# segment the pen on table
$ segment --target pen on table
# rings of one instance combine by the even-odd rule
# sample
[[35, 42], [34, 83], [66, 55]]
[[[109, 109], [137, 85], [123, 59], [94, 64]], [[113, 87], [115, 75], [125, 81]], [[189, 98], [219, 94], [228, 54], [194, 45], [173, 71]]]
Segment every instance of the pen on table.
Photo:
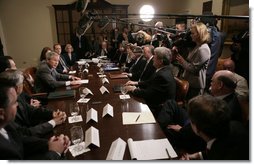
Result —
[[136, 123], [140, 117], [140, 114], [139, 114], [135, 121]]
[[171, 158], [171, 157], [169, 153], [167, 148], [166, 147], [166, 152], [169, 158], [170, 160]]

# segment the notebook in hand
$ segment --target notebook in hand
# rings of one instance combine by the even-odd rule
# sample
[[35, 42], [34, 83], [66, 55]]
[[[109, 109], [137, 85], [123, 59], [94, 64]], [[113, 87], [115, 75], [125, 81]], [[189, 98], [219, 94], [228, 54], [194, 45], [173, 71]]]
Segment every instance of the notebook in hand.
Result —
[[63, 91], [60, 91], [50, 92], [48, 96], [48, 99], [55, 99], [69, 97], [74, 97], [75, 95], [75, 90], [67, 90]]

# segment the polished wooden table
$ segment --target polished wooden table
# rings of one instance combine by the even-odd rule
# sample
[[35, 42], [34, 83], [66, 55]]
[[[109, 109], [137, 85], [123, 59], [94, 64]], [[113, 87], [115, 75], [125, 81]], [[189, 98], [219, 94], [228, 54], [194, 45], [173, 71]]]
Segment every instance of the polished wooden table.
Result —
[[[122, 93], [115, 93], [112, 86], [126, 83], [128, 80], [127, 78], [123, 79], [109, 79], [109, 72], [105, 72], [109, 81], [109, 84], [102, 84], [101, 79], [97, 76], [98, 68], [96, 65], [91, 65], [89, 69], [89, 73], [84, 76], [85, 78], [89, 79], [89, 83], [81, 85], [88, 88], [92, 91], [94, 95], [87, 96], [87, 98], [91, 98], [88, 103], [89, 109], [94, 108], [98, 113], [98, 122], [90, 121], [86, 124], [86, 118], [87, 104], [80, 104], [82, 119], [83, 117], [83, 121], [81, 122], [71, 124], [67, 121], [61, 125], [55, 127], [54, 134], [58, 135], [62, 133], [68, 135], [70, 138], [70, 128], [75, 125], [83, 126], [84, 135], [85, 137], [85, 131], [92, 126], [99, 130], [100, 147], [92, 147], [90, 151], [82, 154], [74, 158], [68, 150], [67, 159], [90, 160], [105, 160], [106, 158], [112, 142], [118, 138], [122, 138], [126, 143], [128, 138], [132, 138], [134, 141], [139, 140], [158, 139], [162, 138], [166, 138], [160, 127], [158, 123], [152, 124], [123, 125], [122, 120], [122, 112], [139, 112], [143, 111], [141, 104], [143, 104], [141, 99], [133, 98], [132, 95], [130, 99], [122, 100], [118, 96]], [[74, 102], [79, 99], [78, 87], [71, 87], [76, 90], [76, 94], [75, 98], [66, 98], [54, 100], [49, 101], [48, 106], [54, 110], [59, 109], [66, 112], [67, 116], [70, 116], [69, 108], [69, 104]], [[114, 117], [108, 116], [102, 117], [103, 107], [108, 103], [113, 106]], [[125, 160], [129, 160], [131, 159], [129, 151], [128, 144], [127, 143], [124, 157]], [[103, 85], [108, 89], [110, 93], [106, 93], [102, 95], [99, 88]], [[92, 104], [97, 102], [101, 102], [102, 103]]]

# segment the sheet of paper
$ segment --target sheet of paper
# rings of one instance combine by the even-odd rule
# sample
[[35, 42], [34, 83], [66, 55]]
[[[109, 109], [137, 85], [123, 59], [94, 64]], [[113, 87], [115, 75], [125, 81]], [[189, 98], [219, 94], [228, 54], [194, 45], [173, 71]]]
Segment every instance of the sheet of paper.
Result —
[[76, 116], [72, 116], [68, 117], [68, 122], [71, 123], [75, 123], [83, 121], [82, 116], [80, 115]]
[[[85, 148], [85, 142], [81, 142], [80, 144], [74, 144], [76, 145], [69, 146], [69, 150], [71, 153], [73, 157], [75, 157], [91, 150], [89, 148]], [[81, 150], [77, 150], [77, 147], [82, 147], [82, 149]]]
[[81, 61], [77, 61], [78, 65], [85, 65], [86, 61], [84, 60], [79, 60]]
[[72, 70], [74, 71], [69, 71], [69, 74], [75, 74], [76, 72], [76, 70]]
[[127, 141], [132, 159], [142, 160], [146, 160], [165, 159], [176, 158], [177, 156], [177, 155], [171, 144], [169, 142], [167, 138], [161, 139], [142, 140], [140, 141], [133, 141], [133, 139], [129, 138]]
[[102, 74], [97, 76], [100, 78], [103, 78], [107, 76], [104, 74]]
[[109, 81], [105, 76], [103, 79], [102, 77], [102, 82], [103, 84], [108, 83], [109, 85]]
[[87, 124], [90, 120], [94, 120], [92, 121], [98, 122], [98, 113], [95, 109], [91, 108], [87, 113], [86, 120], [86, 122]]
[[89, 98], [81, 98], [76, 102], [79, 103], [86, 103], [91, 99]]
[[108, 89], [106, 87], [102, 86], [101, 85], [100, 91], [102, 94], [107, 93], [109, 93]]
[[109, 152], [108, 152], [106, 160], [123, 160], [124, 155], [126, 147], [126, 142], [119, 137], [119, 138], [112, 142]]
[[92, 144], [98, 147], [100, 147], [99, 131], [99, 130], [92, 126], [85, 132], [85, 141], [86, 147], [87, 147]]
[[110, 104], [106, 104], [108, 105], [104, 106], [103, 111], [102, 117], [103, 117], [108, 114], [109, 115], [113, 117], [114, 116], [113, 112], [113, 108]]
[[123, 112], [122, 115], [123, 121], [123, 125], [136, 124], [154, 123], [156, 123], [155, 119], [152, 113], [148, 111], [146, 112]]
[[82, 79], [84, 80], [80, 80], [78, 81], [82, 84], [88, 84], [89, 80], [87, 79]]
[[122, 99], [130, 99], [130, 95], [126, 94], [124, 95], [119, 95], [119, 98]]

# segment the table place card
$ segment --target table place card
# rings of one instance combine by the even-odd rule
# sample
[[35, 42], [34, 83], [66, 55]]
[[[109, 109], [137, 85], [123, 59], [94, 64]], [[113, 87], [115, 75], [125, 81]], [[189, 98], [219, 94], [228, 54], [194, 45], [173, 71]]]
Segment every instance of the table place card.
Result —
[[68, 122], [70, 123], [74, 123], [83, 121], [82, 116], [80, 115], [76, 116], [72, 116], [68, 117]]
[[87, 124], [90, 120], [96, 121], [94, 122], [98, 122], [98, 114], [96, 110], [92, 108], [87, 112], [86, 121]]
[[113, 108], [110, 104], [106, 104], [108, 105], [104, 106], [103, 111], [102, 117], [103, 117], [108, 114], [109, 115], [112, 117], [114, 116], [113, 112]]
[[90, 94], [93, 95], [92, 91], [90, 89], [86, 88], [84, 88], [82, 92], [86, 95]]
[[85, 132], [85, 146], [87, 147], [92, 144], [98, 147], [100, 147], [99, 132], [100, 131], [92, 126]]
[[109, 81], [105, 76], [103, 79], [102, 77], [102, 82], [103, 84], [108, 83], [109, 85]]
[[100, 78], [103, 78], [107, 76], [105, 74], [101, 74], [97, 76]]
[[109, 93], [108, 89], [106, 87], [102, 86], [101, 87], [100, 89], [99, 89], [102, 94], [106, 93], [105, 92]]
[[79, 103], [86, 103], [91, 99], [89, 98], [81, 98], [76, 102]]
[[[75, 157], [91, 150], [89, 148], [85, 148], [85, 142], [81, 142], [80, 144], [77, 144], [69, 146], [68, 148], [71, 153], [73, 157]], [[77, 150], [77, 147], [82, 147], [82, 149], [81, 150]]]
[[75, 74], [76, 72], [76, 70], [72, 70], [74, 71], [69, 71], [69, 74]]
[[119, 95], [119, 98], [122, 99], [130, 99], [130, 95], [126, 94], [127, 95]]
[[108, 152], [106, 160], [123, 160], [124, 154], [125, 153], [126, 145], [127, 143], [119, 137], [119, 138], [112, 142], [109, 152]]
[[82, 84], [88, 84], [89, 80], [88, 79], [84, 79], [82, 80], [76, 80], [78, 81]]

